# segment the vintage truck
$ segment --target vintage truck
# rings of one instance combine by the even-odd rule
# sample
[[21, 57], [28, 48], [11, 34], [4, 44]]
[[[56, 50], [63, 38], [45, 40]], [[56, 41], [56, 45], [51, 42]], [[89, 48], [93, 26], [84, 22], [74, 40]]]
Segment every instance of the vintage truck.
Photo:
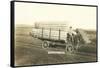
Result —
[[50, 28], [51, 29], [39, 28], [35, 29], [37, 28], [33, 28], [32, 32], [30, 32], [30, 36], [34, 37], [32, 38], [37, 38], [41, 40], [42, 40], [42, 45], [41, 43], [43, 49], [44, 48], [45, 49], [50, 47], [51, 46], [57, 46], [57, 45], [61, 46], [65, 46], [64, 49], [65, 47], [65, 52], [72, 53], [76, 50], [78, 49], [81, 44], [90, 43], [90, 41], [86, 35], [83, 30], [79, 29], [73, 30], [78, 34], [74, 35], [74, 33], [71, 37], [67, 31], [63, 31], [59, 29], [60, 30], [53, 30]]

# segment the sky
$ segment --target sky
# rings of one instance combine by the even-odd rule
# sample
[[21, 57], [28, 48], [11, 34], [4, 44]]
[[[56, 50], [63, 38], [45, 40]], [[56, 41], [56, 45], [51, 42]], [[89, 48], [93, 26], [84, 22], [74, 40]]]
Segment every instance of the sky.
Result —
[[28, 3], [16, 2], [15, 5], [15, 24], [22, 24], [31, 25], [35, 25], [33, 24], [37, 22], [41, 23], [45, 22], [49, 23], [53, 22], [57, 23], [58, 22], [64, 22], [68, 24], [68, 25], [73, 27], [74, 28], [90, 29], [96, 29], [96, 7], [92, 7], [80, 6], [64, 5], [48, 4], [32, 3]]

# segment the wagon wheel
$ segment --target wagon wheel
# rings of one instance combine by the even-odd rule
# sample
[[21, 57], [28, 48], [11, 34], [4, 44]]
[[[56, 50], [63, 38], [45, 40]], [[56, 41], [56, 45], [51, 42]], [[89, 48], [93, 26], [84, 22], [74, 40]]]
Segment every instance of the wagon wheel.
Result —
[[49, 42], [47, 41], [43, 41], [42, 46], [42, 48], [48, 48], [49, 46]]
[[74, 49], [74, 47], [70, 44], [66, 45], [66, 47], [65, 52], [68, 53], [73, 53]]

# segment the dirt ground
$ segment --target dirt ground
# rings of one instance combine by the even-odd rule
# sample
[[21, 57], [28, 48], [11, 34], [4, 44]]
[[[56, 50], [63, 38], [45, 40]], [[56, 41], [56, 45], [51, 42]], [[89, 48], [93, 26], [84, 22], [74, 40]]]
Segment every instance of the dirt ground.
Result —
[[[17, 27], [16, 29], [15, 44], [15, 65], [18, 66], [22, 66], [26, 65], [24, 66], [31, 65], [36, 65], [47, 64], [51, 64], [64, 63], [68, 63], [83, 62], [89, 62], [96, 61], [96, 52], [92, 52], [94, 53], [84, 51], [84, 48], [83, 51], [79, 51], [73, 54], [48, 54], [48, 50], [43, 49], [41, 45], [42, 41], [38, 39], [34, 38], [32, 38], [29, 34], [29, 32], [33, 29], [30, 27], [31, 28], [27, 27]], [[89, 46], [91, 50], [91, 46], [93, 46], [92, 49], [96, 50], [96, 45], [91, 45], [93, 44], [89, 45]], [[52, 51], [54, 48], [51, 48]], [[63, 48], [62, 50], [64, 50]]]

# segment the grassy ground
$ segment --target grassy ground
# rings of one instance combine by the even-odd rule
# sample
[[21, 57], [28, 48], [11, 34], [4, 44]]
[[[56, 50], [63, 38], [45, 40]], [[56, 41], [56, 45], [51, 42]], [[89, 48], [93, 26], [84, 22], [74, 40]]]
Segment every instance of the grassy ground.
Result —
[[[89, 44], [87, 45], [89, 46], [82, 46], [78, 51], [78, 52], [73, 53], [75, 54], [48, 54], [48, 51], [42, 48], [41, 45], [42, 41], [38, 39], [32, 38], [33, 37], [29, 36], [29, 32], [33, 29], [30, 27], [31, 28], [26, 27], [22, 27], [21, 29], [21, 27], [17, 27], [16, 29], [15, 44], [15, 65], [18, 66], [34, 65], [47, 64], [51, 64], [64, 63], [68, 63], [81, 62], [85, 62], [96, 61], [96, 45], [91, 44], [93, 43]], [[54, 50], [54, 48], [51, 48], [51, 50]], [[63, 48], [62, 50], [64, 50]]]

